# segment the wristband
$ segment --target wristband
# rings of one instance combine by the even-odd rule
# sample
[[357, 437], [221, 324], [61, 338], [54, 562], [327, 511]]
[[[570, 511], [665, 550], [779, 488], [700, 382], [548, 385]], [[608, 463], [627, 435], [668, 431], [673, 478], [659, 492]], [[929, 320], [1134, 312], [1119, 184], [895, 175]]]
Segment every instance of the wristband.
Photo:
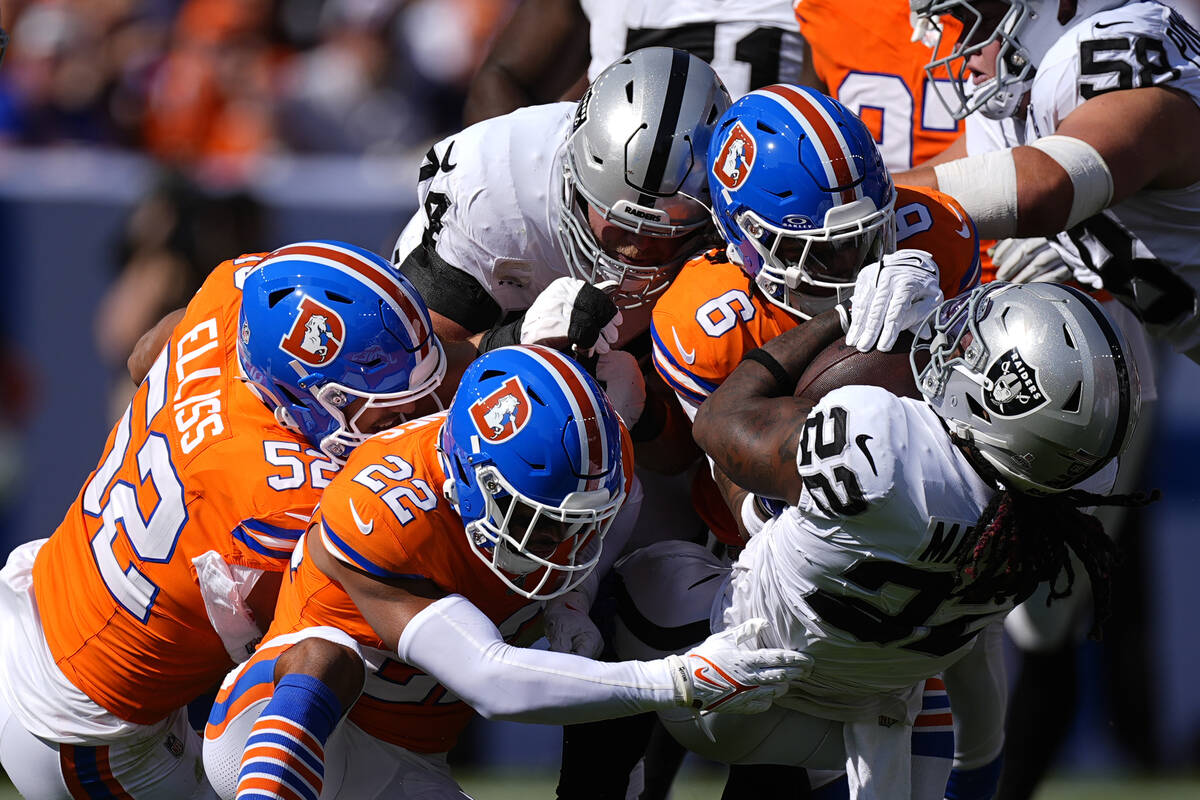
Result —
[[521, 329], [525, 316], [522, 312], [513, 320], [494, 326], [481, 337], [478, 347], [480, 354], [506, 346], [517, 345], [521, 343]]
[[776, 381], [776, 395], [788, 395], [794, 390], [795, 382], [784, 368], [772, 355], [761, 348], [756, 348], [745, 354], [742, 361], [754, 361], [769, 371]]

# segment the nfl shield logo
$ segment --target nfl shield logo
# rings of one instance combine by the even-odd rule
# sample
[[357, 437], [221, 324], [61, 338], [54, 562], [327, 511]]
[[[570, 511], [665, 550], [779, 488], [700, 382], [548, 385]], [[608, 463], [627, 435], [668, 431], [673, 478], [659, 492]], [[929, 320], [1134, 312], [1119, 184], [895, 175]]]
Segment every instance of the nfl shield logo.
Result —
[[290, 330], [279, 343], [281, 349], [306, 364], [316, 367], [328, 364], [337, 356], [345, 339], [345, 323], [337, 312], [311, 297], [305, 296], [301, 301], [298, 314]]
[[515, 376], [506, 380], [503, 385], [486, 397], [476, 401], [469, 409], [476, 427], [485, 440], [494, 443], [503, 442], [511, 438], [523, 428], [529, 420], [531, 415], [530, 401], [519, 379]]
[[736, 190], [743, 184], [753, 168], [756, 152], [755, 140], [739, 120], [730, 130], [712, 166], [713, 174], [722, 185], [731, 190]]

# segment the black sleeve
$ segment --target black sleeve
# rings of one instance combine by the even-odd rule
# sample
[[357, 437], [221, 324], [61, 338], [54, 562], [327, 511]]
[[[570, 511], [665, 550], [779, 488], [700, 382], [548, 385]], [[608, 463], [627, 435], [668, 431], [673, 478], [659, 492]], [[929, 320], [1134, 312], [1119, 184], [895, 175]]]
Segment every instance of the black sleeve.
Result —
[[421, 242], [398, 266], [399, 271], [413, 284], [430, 310], [438, 313], [473, 333], [485, 332], [500, 320], [502, 309], [475, 278], [444, 260], [429, 243]]

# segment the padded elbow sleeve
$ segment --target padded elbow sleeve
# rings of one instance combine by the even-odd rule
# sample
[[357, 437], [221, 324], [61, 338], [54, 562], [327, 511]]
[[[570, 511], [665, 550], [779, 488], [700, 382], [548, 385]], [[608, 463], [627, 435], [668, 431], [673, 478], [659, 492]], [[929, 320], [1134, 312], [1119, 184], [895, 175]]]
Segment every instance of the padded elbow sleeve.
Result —
[[1004, 239], [1014, 236], [1017, 228], [1017, 180], [1015, 163], [1011, 149], [1004, 149], [942, 163], [934, 167], [939, 190], [955, 197], [974, 221], [980, 238]]
[[1104, 159], [1094, 147], [1080, 139], [1062, 135], [1051, 135], [1031, 142], [1029, 146], [1044, 153], [1053, 159], [1067, 172], [1073, 187], [1073, 199], [1066, 227], [1070, 228], [1105, 209], [1113, 198], [1113, 182], [1111, 173]]

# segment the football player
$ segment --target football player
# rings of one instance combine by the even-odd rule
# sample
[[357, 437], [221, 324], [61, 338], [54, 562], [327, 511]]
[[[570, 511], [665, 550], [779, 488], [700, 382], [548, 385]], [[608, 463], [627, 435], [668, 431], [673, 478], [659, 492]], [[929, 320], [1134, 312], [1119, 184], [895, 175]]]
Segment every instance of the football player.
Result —
[[755, 88], [777, 82], [808, 83], [805, 52], [788, 0], [679, 0], [669, 3], [623, 0], [617, 3], [594, 0], [522, 0], [498, 37], [470, 85], [463, 117], [470, 124], [526, 106], [576, 96], [610, 64], [625, 54], [651, 45], [682, 49], [710, 63], [735, 98]]
[[106, 443], [103, 455], [53, 536], [14, 549], [0, 575], [0, 652], [5, 678], [0, 684], [0, 761], [19, 791], [29, 798], [123, 797], [168, 798], [212, 796], [200, 769], [200, 739], [188, 725], [185, 704], [217, 685], [233, 664], [247, 659], [272, 616], [281, 576], [323, 489], [351, 451], [369, 435], [390, 426], [430, 398], [445, 372], [445, 358], [419, 294], [385, 260], [351, 245], [313, 240], [219, 264], [195, 296]]
[[[938, 188], [960, 200], [986, 237], [1054, 237], [1054, 249], [1075, 271], [1076, 277], [1108, 290], [1135, 313], [1152, 334], [1165, 338], [1180, 352], [1200, 361], [1200, 321], [1196, 314], [1197, 261], [1200, 245], [1191, 233], [1200, 214], [1200, 144], [1190, 132], [1200, 123], [1200, 35], [1180, 14], [1157, 2], [1022, 0], [913, 0], [912, 9], [937, 45], [928, 69], [947, 69], [950, 75], [948, 106], [957, 118], [977, 112], [991, 119], [1006, 120], [1007, 146], [906, 173], [899, 180]], [[960, 19], [964, 33], [953, 48], [938, 38], [935, 20], [945, 13]]]
[[[954, 297], [979, 283], [978, 242], [969, 218], [952, 198], [927, 190], [893, 185], [879, 152], [865, 126], [839, 102], [808, 89], [768, 86], [736, 101], [718, 123], [710, 149], [709, 176], [715, 214], [729, 244], [725, 251], [714, 250], [688, 264], [654, 309], [655, 367], [674, 389], [689, 416], [726, 379], [747, 352], [852, 295], [859, 280], [885, 282], [919, 276], [922, 269], [937, 277], [942, 295]], [[1003, 701], [966, 703], [976, 687], [951, 678], [958, 708], [971, 708], [955, 717], [956, 725], [973, 724], [961, 737], [973, 750], [961, 750], [957, 768], [972, 770], [992, 764], [999, 755]], [[734, 546], [743, 544], [744, 526], [739, 527], [741, 489], [714, 470], [720, 491], [702, 471], [692, 493], [699, 512], [719, 539]], [[896, 340], [897, 327], [882, 331], [885, 315], [900, 311], [903, 299], [882, 292], [873, 322], [851, 337], [865, 351], [882, 332], [884, 349]], [[923, 720], [918, 733], [918, 750], [931, 758], [947, 758], [944, 736]], [[941, 704], [946, 695], [933, 683], [926, 701]], [[995, 633], [980, 646], [995, 649]], [[979, 667], [979, 674], [996, 672], [994, 665]], [[848, 172], [835, 174], [838, 163]]]
[[[950, 115], [938, 99], [935, 82], [949, 79], [944, 71], [925, 73], [930, 51], [923, 43], [910, 41], [909, 5], [903, 0], [840, 2], [836, 0], [796, 0], [794, 7], [800, 30], [811, 50], [811, 65], [822, 90], [862, 117], [878, 145], [885, 165], [892, 171], [907, 170], [945, 152], [962, 135], [962, 123]], [[945, 19], [946, 35], [951, 41], [958, 31], [956, 19]]]
[[[674, 390], [690, 418], [709, 394], [732, 372], [745, 353], [852, 295], [860, 273], [871, 264], [881, 282], [898, 278], [899, 273], [926, 274], [950, 297], [972, 288], [979, 280], [978, 244], [972, 222], [954, 200], [938, 192], [894, 186], [874, 141], [862, 122], [840, 103], [811, 89], [777, 84], [757, 90], [735, 102], [718, 121], [709, 151], [709, 181], [716, 217], [728, 246], [710, 251], [689, 262], [655, 307], [652, 328], [655, 368]], [[737, 545], [737, 536], [719, 508], [709, 507], [706, 517], [715, 533]], [[899, 331], [892, 327], [883, 346], [890, 347]], [[864, 351], [876, 343], [864, 330]], [[883, 318], [871, 333], [881, 334]]]
[[676, 707], [750, 713], [766, 709], [788, 680], [804, 675], [807, 661], [787, 651], [751, 649], [763, 623], [758, 620], [706, 642], [686, 655], [647, 662], [610, 663], [516, 646], [538, 617], [539, 602], [569, 592], [588, 576], [601, 556], [604, 536], [633, 485], [632, 448], [627, 432], [597, 384], [574, 361], [552, 349], [535, 346], [490, 350], [468, 368], [448, 410], [376, 436], [359, 448], [322, 496], [321, 507], [293, 559], [272, 627], [256, 655], [226, 677], [205, 733], [205, 766], [220, 797], [464, 798], [444, 758], [474, 710], [488, 717], [559, 724]]
[[[421, 208], [398, 238], [393, 259], [427, 300], [438, 335], [453, 342], [470, 338], [482, 351], [513, 343], [539, 343], [599, 356], [598, 375], [612, 381], [608, 392], [628, 425], [635, 426], [645, 394], [630, 356], [608, 353], [646, 330], [651, 306], [687, 257], [706, 246], [714, 236], [702, 163], [714, 120], [728, 105], [728, 96], [713, 70], [700, 59], [669, 48], [647, 48], [628, 55], [601, 74], [579, 104], [561, 103], [528, 108], [475, 125], [433, 146], [422, 165], [418, 193]], [[661, 427], [662, 409], [652, 408], [645, 428]], [[624, 383], [634, 384], [629, 391], [615, 391]]]
[[[763, 496], [782, 498], [788, 507], [752, 537], [718, 595], [715, 629], [764, 616], [773, 624], [763, 640], [813, 656], [813, 672], [792, 685], [767, 716], [742, 723], [719, 714], [709, 721], [706, 737], [692, 720], [673, 719], [671, 730], [703, 754], [739, 761], [797, 762], [827, 768], [843, 758], [853, 798], [943, 797], [944, 784], [919, 787], [910, 766], [910, 730], [922, 681], [968, 654], [978, 633], [1066, 566], [1071, 552], [1080, 559], [1096, 590], [1097, 618], [1103, 618], [1106, 579], [1115, 548], [1095, 519], [1079, 512], [1078, 505], [1138, 502], [1128, 497], [1104, 498], [1076, 489], [1083, 480], [1096, 480], [1120, 453], [1138, 419], [1138, 380], [1120, 332], [1095, 301], [1076, 289], [1059, 285], [990, 283], [942, 304], [919, 327], [911, 359], [922, 400], [900, 398], [879, 387], [849, 386], [833, 390], [817, 402], [792, 397], [792, 386], [807, 364], [843, 331], [837, 310], [825, 313], [753, 350], [699, 409], [694, 431], [702, 447], [735, 482]], [[1075, 572], [1068, 570], [1053, 594], [1070, 594]]]

